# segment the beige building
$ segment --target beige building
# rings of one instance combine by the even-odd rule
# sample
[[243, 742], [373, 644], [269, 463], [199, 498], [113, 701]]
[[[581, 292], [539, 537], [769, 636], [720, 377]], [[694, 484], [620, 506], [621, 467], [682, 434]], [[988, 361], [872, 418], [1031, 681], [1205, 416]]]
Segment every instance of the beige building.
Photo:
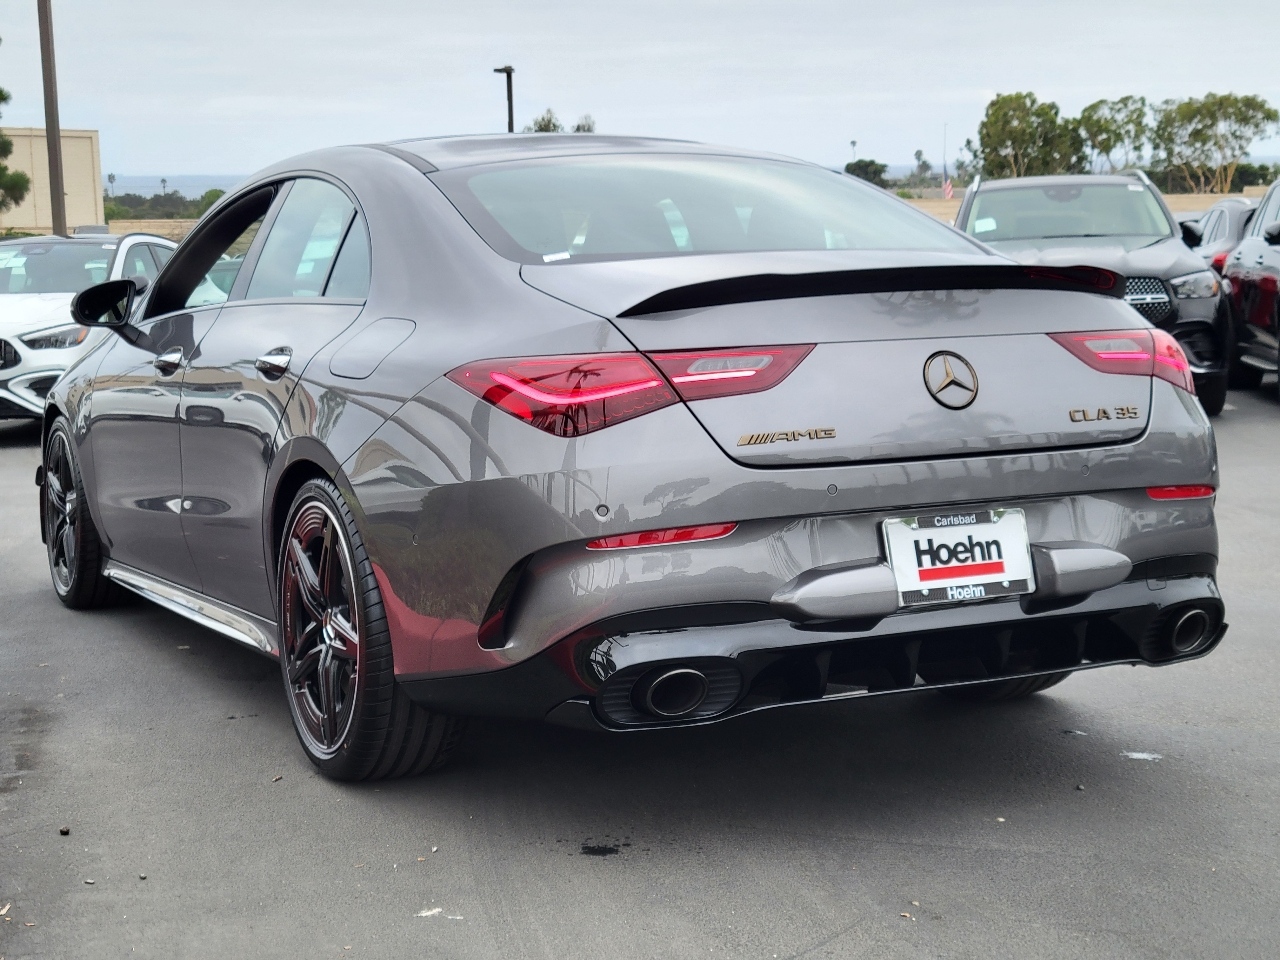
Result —
[[[24, 201], [6, 212], [0, 212], [0, 233], [7, 229], [30, 233], [46, 234], [52, 232], [52, 221], [46, 136], [44, 128], [4, 128], [3, 133], [13, 141], [13, 152], [4, 163], [12, 170], [22, 171], [31, 178], [31, 187]], [[104, 206], [98, 136], [98, 131], [62, 129], [61, 133], [67, 225], [70, 231], [79, 225], [104, 224]]]

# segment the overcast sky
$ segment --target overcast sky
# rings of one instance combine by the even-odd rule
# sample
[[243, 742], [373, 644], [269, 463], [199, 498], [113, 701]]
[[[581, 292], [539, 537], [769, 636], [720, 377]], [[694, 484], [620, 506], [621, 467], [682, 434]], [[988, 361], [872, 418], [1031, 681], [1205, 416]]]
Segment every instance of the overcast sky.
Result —
[[[963, 3], [914, 0], [560, 0], [555, 2], [391, 0], [53, 0], [62, 124], [99, 130], [104, 174], [244, 174], [286, 156], [326, 144], [505, 130], [505, 91], [493, 67], [514, 64], [517, 129], [550, 105], [565, 120], [592, 113], [600, 131], [694, 139], [771, 150], [837, 167], [851, 158], [849, 140], [858, 140], [857, 155], [899, 165], [920, 147], [936, 165], [942, 156], [944, 123], [951, 159], [975, 132], [986, 102], [996, 93], [1029, 90], [1073, 113], [1097, 98], [1139, 93], [1153, 100], [1219, 91], [1257, 94], [1280, 106], [1280, 1], [1262, 0], [1238, 8], [1242, 18], [1226, 24], [1223, 4], [1196, 0], [969, 0]], [[7, 126], [43, 126], [36, 0], [0, 0], [0, 84], [14, 96], [0, 123]], [[1256, 144], [1255, 155], [1280, 154], [1280, 141]]]

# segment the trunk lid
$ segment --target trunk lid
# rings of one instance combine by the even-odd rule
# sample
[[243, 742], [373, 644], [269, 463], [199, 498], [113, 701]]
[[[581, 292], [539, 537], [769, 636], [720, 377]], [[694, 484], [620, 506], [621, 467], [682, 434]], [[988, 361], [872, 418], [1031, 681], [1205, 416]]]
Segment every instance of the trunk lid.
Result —
[[[637, 303], [707, 277], [689, 258], [524, 268], [526, 282], [562, 299], [605, 313], [639, 349], [647, 353], [790, 344], [816, 345], [785, 380], [762, 392], [689, 401], [688, 407], [727, 454], [740, 463], [759, 467], [925, 459], [1100, 445], [1134, 439], [1146, 428], [1151, 396], [1151, 378], [1093, 370], [1047, 334], [1148, 328], [1139, 315], [1116, 297], [1059, 289], [921, 289], [860, 293], [725, 303], [623, 317]], [[725, 257], [699, 257], [712, 262], [711, 278], [731, 277]], [[813, 263], [814, 255], [796, 257], [798, 272]], [[1008, 263], [997, 257], [972, 258], [983, 265]], [[773, 254], [769, 264], [776, 276], [779, 255]]]

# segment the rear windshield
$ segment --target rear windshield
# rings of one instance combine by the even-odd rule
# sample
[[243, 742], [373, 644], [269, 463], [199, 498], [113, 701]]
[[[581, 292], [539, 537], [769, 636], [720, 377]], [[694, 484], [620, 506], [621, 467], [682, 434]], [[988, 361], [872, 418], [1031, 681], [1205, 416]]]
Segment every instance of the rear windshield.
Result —
[[985, 242], [1009, 240], [1113, 236], [1163, 238], [1172, 235], [1169, 223], [1159, 203], [1147, 187], [1141, 184], [1081, 184], [993, 189], [977, 196], [963, 228], [968, 233]]
[[532, 263], [627, 259], [709, 253], [794, 250], [891, 249], [974, 252], [969, 244], [938, 221], [853, 178], [802, 164], [763, 160], [682, 155], [623, 155], [514, 162], [450, 170], [431, 176], [478, 233], [505, 258]]
[[76, 293], [106, 280], [116, 244], [65, 243], [0, 244], [0, 294], [43, 293]]

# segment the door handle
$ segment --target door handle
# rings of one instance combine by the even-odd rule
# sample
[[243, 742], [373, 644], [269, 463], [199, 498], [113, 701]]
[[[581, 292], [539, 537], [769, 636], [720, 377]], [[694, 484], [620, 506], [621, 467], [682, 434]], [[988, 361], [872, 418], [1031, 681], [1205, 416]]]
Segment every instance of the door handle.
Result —
[[280, 377], [286, 373], [290, 365], [292, 357], [291, 348], [277, 348], [255, 360], [255, 368], [267, 376], [272, 377]]
[[175, 347], [155, 357], [152, 361], [153, 366], [163, 375], [168, 376], [177, 371], [182, 365], [184, 358], [183, 348]]
[[1265, 260], [1265, 255], [1260, 254], [1256, 257], [1255, 262], [1256, 265], [1263, 265]]

